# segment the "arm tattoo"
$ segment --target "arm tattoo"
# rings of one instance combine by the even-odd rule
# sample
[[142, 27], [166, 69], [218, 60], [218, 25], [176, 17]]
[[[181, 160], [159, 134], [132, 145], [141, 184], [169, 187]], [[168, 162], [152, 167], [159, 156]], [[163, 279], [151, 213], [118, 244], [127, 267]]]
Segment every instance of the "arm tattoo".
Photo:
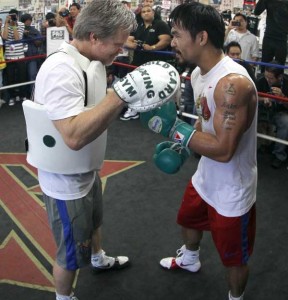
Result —
[[225, 93], [229, 94], [230, 95], [235, 95], [236, 93], [235, 89], [233, 84], [230, 83], [228, 87], [225, 89]]
[[222, 105], [220, 106], [225, 109], [223, 113], [223, 125], [224, 129], [228, 130], [232, 130], [232, 127], [234, 127], [236, 123], [236, 112], [234, 112], [238, 109], [238, 105], [231, 103], [229, 103], [225, 100], [224, 100]]
[[224, 129], [228, 130], [232, 130], [232, 126], [233, 128], [236, 124], [236, 115], [234, 111], [229, 110], [225, 110], [223, 114], [223, 125]]

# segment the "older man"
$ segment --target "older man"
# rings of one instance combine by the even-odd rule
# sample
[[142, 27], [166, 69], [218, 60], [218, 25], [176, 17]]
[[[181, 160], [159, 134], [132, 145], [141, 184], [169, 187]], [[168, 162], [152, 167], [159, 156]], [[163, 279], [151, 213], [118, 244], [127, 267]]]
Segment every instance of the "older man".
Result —
[[[86, 6], [77, 18], [73, 33], [73, 40], [70, 44], [64, 42], [58, 50], [47, 58], [41, 67], [37, 76], [35, 86], [35, 103], [26, 100], [23, 104], [27, 126], [28, 141], [29, 145], [27, 159], [31, 164], [38, 168], [38, 177], [50, 224], [58, 249], [53, 271], [57, 300], [67, 300], [78, 299], [73, 295], [72, 286], [77, 269], [91, 263], [94, 272], [126, 267], [130, 261], [127, 256], [110, 257], [106, 255], [101, 246], [102, 202], [102, 194], [101, 181], [98, 173], [102, 166], [106, 147], [106, 128], [119, 114], [126, 104], [145, 109], [154, 101], [164, 101], [158, 95], [155, 88], [161, 89], [161, 84], [154, 79], [147, 92], [142, 74], [147, 80], [154, 77], [149, 68], [156, 68], [160, 78], [176, 76], [177, 70], [166, 71], [170, 68], [166, 63], [143, 67], [132, 72], [114, 85], [115, 90], [107, 89], [105, 66], [111, 64], [136, 24], [133, 13], [126, 9], [118, 0], [95, 0]], [[176, 92], [179, 81], [170, 79], [169, 94], [172, 84]], [[41, 114], [43, 115], [35, 127], [35, 119]], [[162, 88], [167, 87], [167, 80], [163, 80]]]

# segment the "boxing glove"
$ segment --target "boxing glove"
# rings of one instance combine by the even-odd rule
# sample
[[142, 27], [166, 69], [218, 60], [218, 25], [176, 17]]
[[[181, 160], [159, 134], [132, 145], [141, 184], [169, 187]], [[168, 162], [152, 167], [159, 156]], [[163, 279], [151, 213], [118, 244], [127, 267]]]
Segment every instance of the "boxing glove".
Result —
[[166, 141], [157, 145], [155, 149], [155, 153], [153, 156], [153, 160], [156, 166], [162, 171], [168, 174], [173, 174], [179, 171], [181, 167], [190, 155], [190, 151], [187, 147], [182, 147], [181, 144], [168, 141]]
[[183, 147], [188, 147], [190, 141], [195, 131], [194, 127], [183, 121], [177, 118], [177, 112], [175, 102], [169, 101], [160, 107], [150, 111], [146, 112], [140, 114], [140, 119], [143, 126], [153, 131], [153, 132], [162, 134], [164, 137], [168, 137], [172, 139], [176, 143], [180, 143]]
[[117, 94], [123, 101], [127, 103], [128, 107], [138, 112], [145, 112], [160, 106], [173, 97], [175, 97], [179, 94], [180, 86], [180, 79], [179, 74], [175, 68], [168, 63], [161, 61], [152, 61], [142, 65], [131, 72], [114, 84], [113, 88]]

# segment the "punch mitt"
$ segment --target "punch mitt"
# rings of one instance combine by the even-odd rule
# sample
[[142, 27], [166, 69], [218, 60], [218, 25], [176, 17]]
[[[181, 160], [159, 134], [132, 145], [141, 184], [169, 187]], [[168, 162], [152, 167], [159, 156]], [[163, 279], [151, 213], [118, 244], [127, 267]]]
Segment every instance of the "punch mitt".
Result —
[[161, 61], [152, 61], [142, 65], [131, 72], [114, 84], [114, 89], [117, 94], [123, 101], [127, 103], [128, 107], [138, 112], [145, 112], [160, 106], [179, 94], [180, 84], [180, 77], [178, 72], [171, 64]]

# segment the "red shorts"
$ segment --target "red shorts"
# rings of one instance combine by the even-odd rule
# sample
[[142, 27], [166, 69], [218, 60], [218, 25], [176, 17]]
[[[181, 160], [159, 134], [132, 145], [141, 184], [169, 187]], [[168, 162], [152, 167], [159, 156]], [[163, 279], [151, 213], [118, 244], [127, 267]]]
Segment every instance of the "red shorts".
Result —
[[206, 203], [197, 192], [190, 181], [186, 189], [178, 214], [177, 223], [183, 227], [203, 231], [211, 231], [212, 237], [219, 254], [224, 265], [229, 267], [234, 266], [238, 266], [246, 264], [253, 251], [256, 228], [256, 210], [255, 203], [252, 207], [246, 214], [238, 217], [225, 217], [217, 213], [215, 209]]

